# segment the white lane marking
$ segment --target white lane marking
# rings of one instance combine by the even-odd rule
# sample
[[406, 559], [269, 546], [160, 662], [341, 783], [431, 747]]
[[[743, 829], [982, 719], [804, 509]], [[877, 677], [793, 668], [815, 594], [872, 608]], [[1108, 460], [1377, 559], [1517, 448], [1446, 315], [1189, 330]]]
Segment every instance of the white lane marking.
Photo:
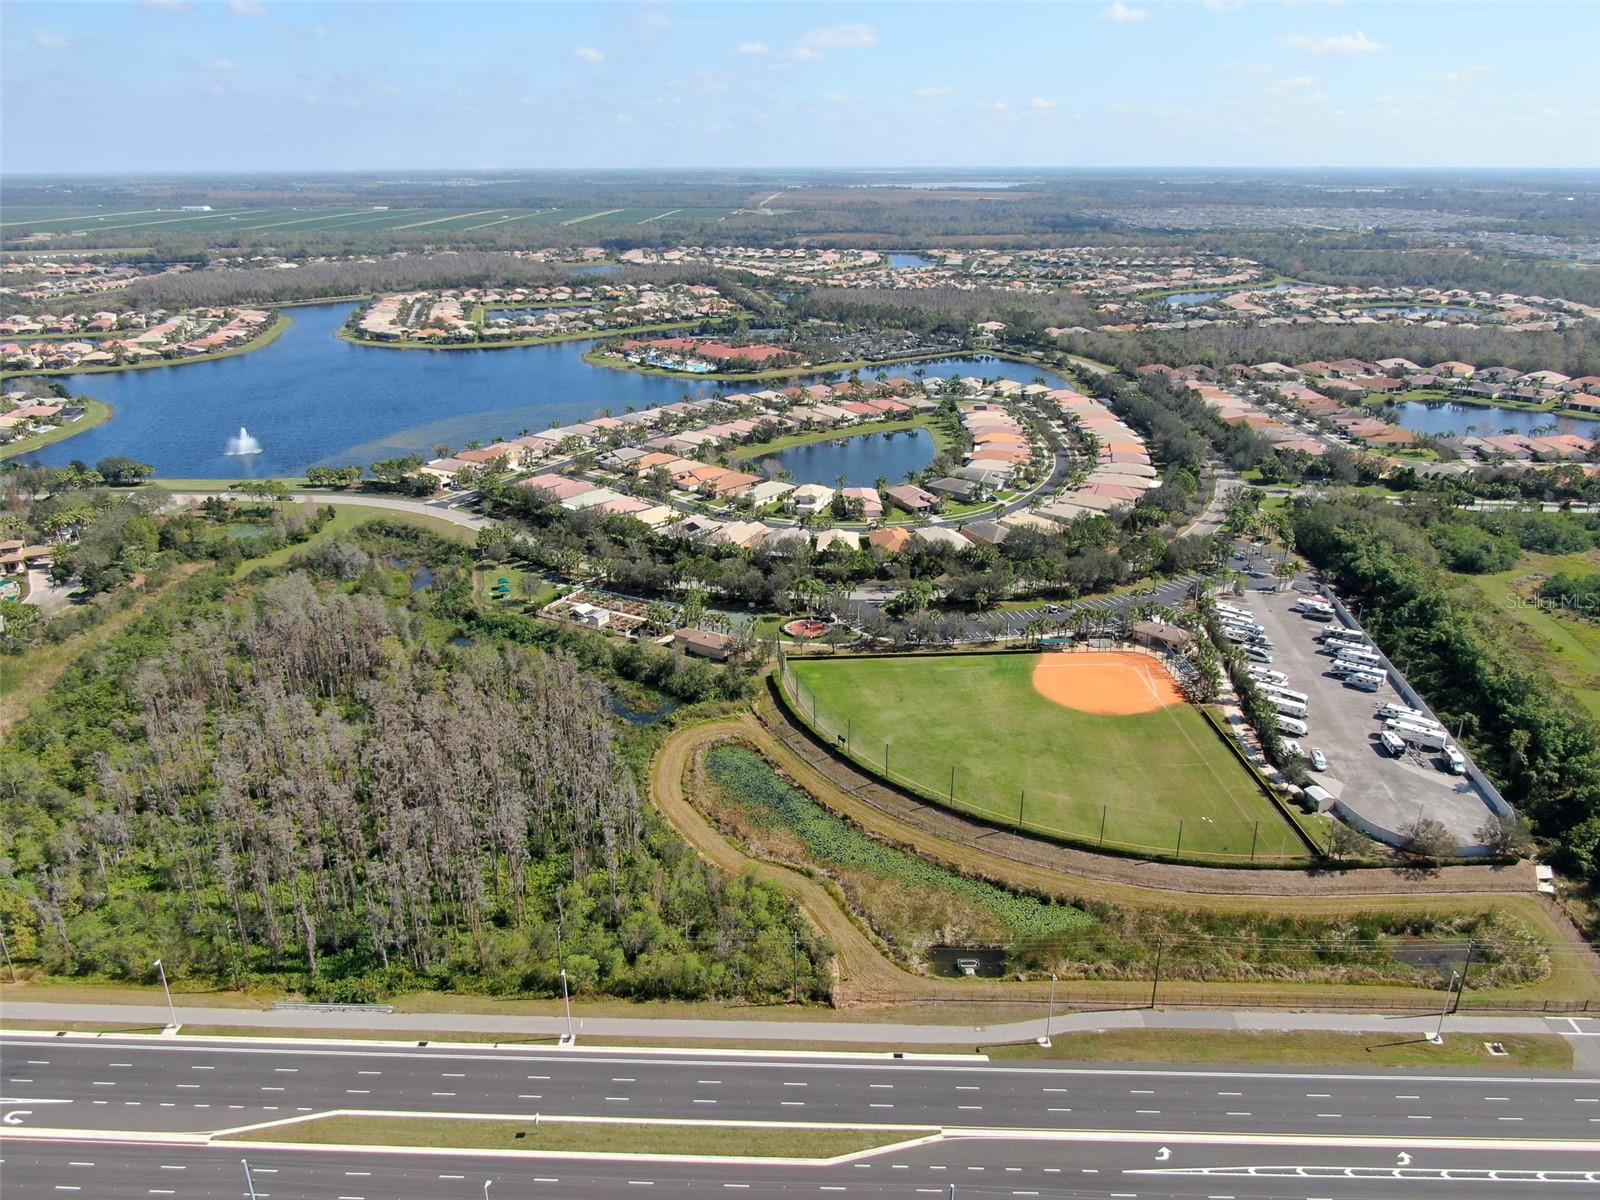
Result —
[[614, 1077], [610, 1080], [613, 1082], [637, 1082], [636, 1078], [632, 1077]]
[[782, 1086], [787, 1087], [805, 1087], [809, 1085], [804, 1082], [785, 1081]]
[[[1315, 1081], [1365, 1083], [1388, 1082], [1381, 1073], [1190, 1071], [1078, 1067], [1064, 1068], [1006, 1067], [993, 1064], [909, 1063], [893, 1066], [895, 1072], [978, 1074], [992, 1077], [1003, 1074], [1025, 1074], [1037, 1077], [1114, 1077], [1152, 1079], [1168, 1084], [1175, 1080], [1246, 1080], [1279, 1083]], [[1413, 1082], [1441, 1084], [1455, 1090], [1469, 1084], [1519, 1085], [1543, 1088], [1591, 1086], [1592, 1080], [1543, 1077], [1508, 1077], [1498, 1076], [1414, 1076]], [[325, 1057], [381, 1059], [414, 1059], [414, 1051], [380, 1050], [362, 1047], [319, 1048], [296, 1046], [292, 1052], [299, 1057]], [[535, 1062], [544, 1058], [533, 1053], [515, 1055], [463, 1051], [431, 1053], [428, 1057], [442, 1061]], [[558, 1050], [547, 1053], [560, 1053], [566, 1063], [662, 1066], [668, 1062], [682, 1066], [681, 1060], [643, 1057], [635, 1058], [572, 1056]], [[890, 1069], [879, 1063], [825, 1062], [785, 1062], [786, 1069], [813, 1071], [882, 1071]], [[274, 1047], [219, 1045], [185, 1046], [190, 1053], [245, 1055], [281, 1055], [289, 1051]], [[768, 1067], [770, 1062], [758, 1060], [705, 1060], [696, 1065], [746, 1069]], [[171, 1046], [119, 1045], [115, 1048], [132, 1052], [162, 1053]], [[52, 1043], [55, 1049], [95, 1049], [98, 1043]], [[193, 1069], [215, 1069], [208, 1066], [197, 1066]]]
[[705, 1079], [695, 1081], [700, 1085], [713, 1086], [721, 1086], [722, 1080]]
[[346, 1089], [346, 1095], [369, 1095], [371, 1090], [364, 1089]]
[[464, 1078], [466, 1077], [465, 1073], [457, 1072], [443, 1072], [441, 1077], [448, 1078]]
[[451, 1098], [456, 1096], [456, 1092], [432, 1092], [430, 1096], [439, 1097]]
[[698, 1104], [715, 1104], [719, 1102], [715, 1099], [709, 1098], [696, 1098], [691, 1102]]
[[542, 1094], [518, 1094], [518, 1099], [542, 1099]]
[[630, 1097], [620, 1096], [608, 1096], [604, 1098], [610, 1102], [627, 1102]]
[[357, 1075], [374, 1076], [381, 1075], [382, 1072], [377, 1070], [358, 1070]]
[[298, 1073], [299, 1068], [291, 1067], [279, 1067], [274, 1069], [275, 1073]]
[[892, 1089], [895, 1085], [886, 1083], [873, 1083], [868, 1085], [870, 1089]]

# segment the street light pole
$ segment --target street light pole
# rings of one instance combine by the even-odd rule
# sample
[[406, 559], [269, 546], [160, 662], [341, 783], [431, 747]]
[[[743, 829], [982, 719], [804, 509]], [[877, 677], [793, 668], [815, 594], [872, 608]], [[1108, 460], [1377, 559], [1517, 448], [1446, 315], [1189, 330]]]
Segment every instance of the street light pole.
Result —
[[1445, 1001], [1441, 1008], [1436, 1029], [1432, 1034], [1428, 1035], [1426, 1040], [1432, 1044], [1437, 1045], [1443, 1045], [1442, 1029], [1446, 1015], [1449, 1013], [1456, 984], [1460, 977], [1460, 972], [1452, 970], [1450, 984], [1447, 990]]
[[258, 1200], [253, 1185], [253, 1181], [250, 1168], [247, 1159], [241, 1159], [241, 1163], [244, 1171], [248, 1194], [251, 1200]]
[[485, 1179], [483, 1189], [484, 1200], [488, 1200], [490, 1187], [492, 1182], [492, 1179]]
[[573, 1030], [567, 974], [563, 967], [560, 971], [560, 977], [562, 988], [567, 1030], [566, 1041], [571, 1044], [575, 1039]]
[[170, 1027], [176, 1029], [178, 1024], [169, 985], [165, 974], [163, 961], [158, 959], [153, 964], [158, 970], [166, 999], [169, 1007]]

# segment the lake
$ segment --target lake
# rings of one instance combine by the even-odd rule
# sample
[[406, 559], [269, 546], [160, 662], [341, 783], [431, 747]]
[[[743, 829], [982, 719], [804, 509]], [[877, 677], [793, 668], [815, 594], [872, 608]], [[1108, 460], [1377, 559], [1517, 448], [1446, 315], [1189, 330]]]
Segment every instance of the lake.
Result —
[[1399, 425], [1414, 432], [1438, 436], [1463, 436], [1473, 432], [1480, 436], [1490, 436], [1510, 432], [1527, 435], [1535, 429], [1555, 425], [1557, 433], [1574, 434], [1589, 438], [1600, 436], [1600, 421], [1588, 418], [1563, 416], [1542, 412], [1453, 403], [1430, 404], [1418, 401], [1408, 401], [1393, 406], [1392, 410]]
[[756, 460], [755, 465], [766, 474], [776, 475], [782, 470], [794, 483], [814, 483], [833, 486], [842, 475], [846, 486], [871, 487], [883, 476], [893, 484], [902, 483], [908, 471], [921, 471], [933, 461], [936, 451], [935, 442], [927, 430], [919, 429], [875, 433], [797, 446]]
[[1397, 314], [1408, 317], [1424, 317], [1430, 319], [1441, 319], [1445, 317], [1456, 317], [1472, 320], [1480, 320], [1493, 315], [1490, 311], [1450, 305], [1375, 305], [1361, 308], [1360, 312], [1365, 315], [1376, 316]]
[[1279, 292], [1289, 290], [1300, 285], [1292, 283], [1281, 283], [1268, 287], [1231, 289], [1227, 291], [1198, 291], [1174, 293], [1164, 298], [1164, 303], [1177, 307], [1205, 304], [1223, 297], [1247, 291], [1259, 293]]
[[[350, 344], [334, 336], [355, 305], [344, 303], [291, 308], [293, 323], [276, 341], [258, 350], [209, 362], [62, 378], [71, 391], [109, 401], [117, 411], [107, 423], [37, 451], [28, 461], [56, 465], [120, 454], [154, 465], [159, 476], [190, 478], [260, 478], [299, 474], [312, 465], [361, 464], [412, 453], [431, 458], [437, 445], [459, 449], [472, 439], [487, 442], [598, 415], [665, 404], [690, 396], [746, 390], [755, 385], [655, 376], [592, 366], [581, 359], [589, 341], [478, 350], [405, 350]], [[971, 355], [892, 367], [886, 373], [907, 376], [920, 367], [930, 379], [964, 375], [1063, 385], [1059, 378], [1030, 364]], [[242, 458], [223, 454], [227, 442], [243, 425], [261, 444], [263, 452]]]

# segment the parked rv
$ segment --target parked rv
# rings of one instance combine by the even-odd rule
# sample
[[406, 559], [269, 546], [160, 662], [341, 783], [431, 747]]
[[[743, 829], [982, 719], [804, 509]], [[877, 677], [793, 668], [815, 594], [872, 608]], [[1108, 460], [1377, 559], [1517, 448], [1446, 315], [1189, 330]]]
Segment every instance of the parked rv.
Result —
[[1385, 682], [1385, 677], [1381, 674], [1372, 672], [1358, 671], [1346, 675], [1343, 680], [1345, 686], [1371, 692], [1379, 690]]
[[1306, 736], [1309, 731], [1305, 721], [1285, 715], [1278, 715], [1275, 726], [1280, 733], [1297, 737]]
[[1406, 741], [1396, 733], [1386, 730], [1380, 734], [1380, 742], [1392, 757], [1402, 757], [1406, 752]]

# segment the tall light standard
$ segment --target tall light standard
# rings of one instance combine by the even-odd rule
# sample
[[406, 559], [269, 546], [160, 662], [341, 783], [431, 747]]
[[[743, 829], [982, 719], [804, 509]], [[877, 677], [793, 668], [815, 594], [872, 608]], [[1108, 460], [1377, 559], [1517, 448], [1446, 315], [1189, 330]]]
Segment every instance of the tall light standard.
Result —
[[492, 1181], [491, 1179], [485, 1179], [483, 1189], [484, 1200], [488, 1200], [489, 1195], [489, 1191]]
[[1435, 1045], [1443, 1045], [1442, 1029], [1444, 1020], [1450, 1009], [1450, 1004], [1457, 982], [1460, 978], [1460, 973], [1452, 969], [1450, 984], [1447, 988], [1446, 997], [1440, 1013], [1435, 1031], [1427, 1036], [1427, 1041]]
[[569, 1044], [575, 1041], [573, 1029], [568, 982], [566, 970], [562, 968], [560, 973], [567, 1030], [564, 1041]]
[[176, 1029], [178, 1025], [174, 1006], [162, 960], [158, 959], [153, 964], [158, 970], [166, 999], [169, 1007], [170, 1028]]
[[250, 1168], [247, 1159], [241, 1159], [241, 1163], [244, 1171], [248, 1194], [251, 1200], [257, 1200], [253, 1185], [253, 1180]]
[[1052, 1045], [1051, 1036], [1051, 1030], [1054, 1005], [1055, 989], [1057, 977], [1053, 972], [1050, 978], [1051, 985], [1050, 987], [1045, 1026], [1045, 1031], [1042, 1037], [1037, 1039], [1037, 1044], [1042, 1047], [1048, 1048]]

